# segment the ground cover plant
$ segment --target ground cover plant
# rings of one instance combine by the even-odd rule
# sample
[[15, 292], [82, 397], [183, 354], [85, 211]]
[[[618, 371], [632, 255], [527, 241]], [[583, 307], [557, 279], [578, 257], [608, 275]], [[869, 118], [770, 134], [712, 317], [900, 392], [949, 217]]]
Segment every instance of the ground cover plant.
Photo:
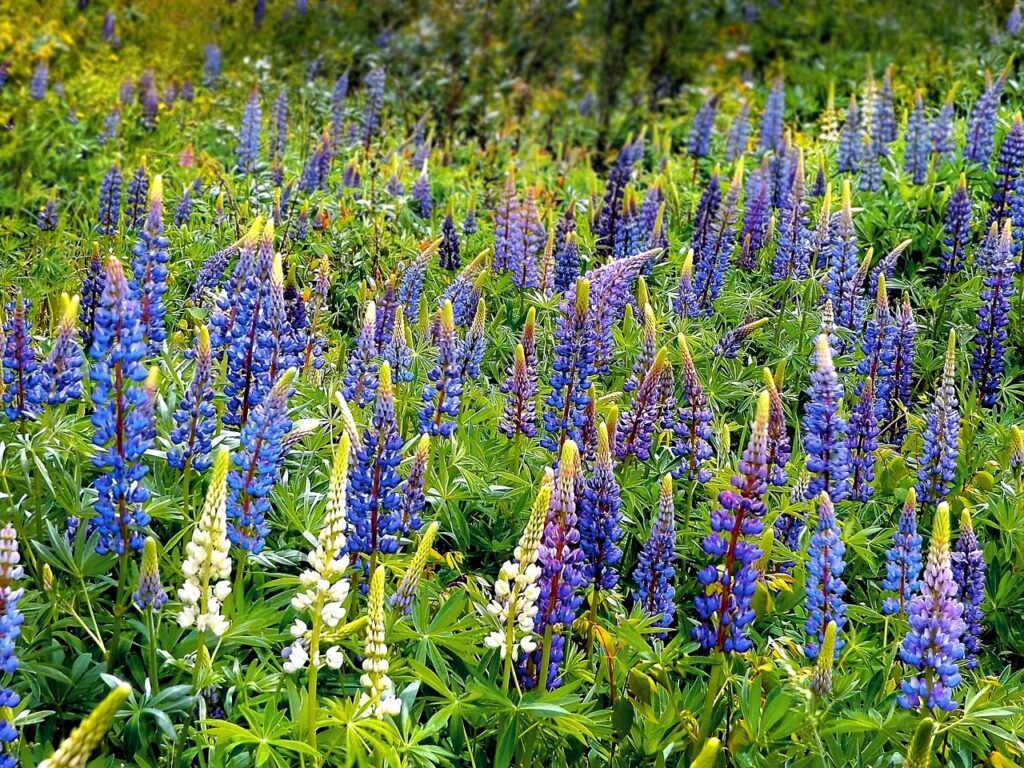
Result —
[[0, 10], [0, 399], [0, 766], [908, 766], [1018, 766], [1024, 759], [1024, 359], [1024, 170], [1019, 5], [848, 3], [608, 3], [58, 2], [17, 1]]

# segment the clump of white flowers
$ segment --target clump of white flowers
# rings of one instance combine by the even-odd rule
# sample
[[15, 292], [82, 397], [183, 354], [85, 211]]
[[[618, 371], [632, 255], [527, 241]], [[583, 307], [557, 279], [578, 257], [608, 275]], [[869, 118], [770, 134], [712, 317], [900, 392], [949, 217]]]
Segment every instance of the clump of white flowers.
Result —
[[307, 559], [310, 567], [300, 575], [301, 590], [290, 601], [295, 610], [310, 617], [313, 628], [308, 628], [303, 618], [297, 618], [290, 631], [295, 641], [283, 652], [285, 672], [292, 673], [305, 667], [313, 655], [312, 664], [318, 668], [324, 664], [333, 669], [339, 669], [344, 659], [340, 646], [332, 645], [321, 655], [319, 646], [323, 630], [335, 630], [346, 616], [345, 601], [349, 595], [350, 581], [345, 575], [350, 563], [346, 550], [346, 492], [350, 451], [350, 439], [347, 433], [342, 435], [335, 452], [327, 497], [326, 515], [319, 535], [316, 549], [310, 552]]
[[365, 689], [360, 698], [360, 706], [363, 716], [374, 716], [381, 720], [386, 716], [397, 716], [401, 710], [401, 700], [394, 696], [393, 684], [389, 676], [388, 648], [385, 639], [384, 584], [384, 567], [377, 566], [371, 577], [368, 600], [368, 619], [362, 668], [361, 684]]
[[230, 577], [231, 573], [230, 544], [227, 534], [226, 503], [227, 495], [226, 481], [230, 455], [223, 449], [217, 456], [211, 481], [202, 511], [186, 548], [186, 556], [181, 567], [186, 581], [176, 592], [183, 606], [177, 620], [182, 627], [196, 626], [200, 633], [210, 631], [217, 636], [223, 635], [230, 625], [221, 612], [221, 605], [231, 592]]
[[499, 650], [503, 660], [510, 653], [513, 661], [518, 659], [520, 652], [529, 653], [536, 649], [537, 644], [533, 630], [538, 609], [536, 602], [541, 591], [537, 583], [543, 571], [537, 561], [545, 521], [550, 502], [554, 479], [552, 471], [549, 467], [545, 474], [526, 526], [515, 550], [513, 559], [504, 563], [494, 586], [494, 599], [487, 607], [488, 612], [497, 619], [498, 628], [485, 637], [485, 645]]

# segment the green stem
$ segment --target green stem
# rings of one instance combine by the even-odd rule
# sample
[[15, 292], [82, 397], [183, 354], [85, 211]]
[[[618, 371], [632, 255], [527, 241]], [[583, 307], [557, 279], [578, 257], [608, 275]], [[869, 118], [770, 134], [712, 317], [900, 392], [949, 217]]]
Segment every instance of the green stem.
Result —
[[324, 597], [320, 594], [314, 609], [310, 640], [307, 705], [307, 736], [309, 745], [315, 752], [317, 748], [317, 729], [318, 713], [317, 684], [318, 666], [317, 662], [319, 650], [321, 629], [321, 617], [324, 601]]
[[206, 636], [205, 630], [199, 630], [197, 637], [196, 650], [196, 658], [193, 675], [193, 685], [194, 693], [198, 696], [201, 670], [201, 656], [202, 650], [205, 646]]
[[151, 688], [154, 693], [158, 693], [160, 688], [158, 676], [157, 655], [157, 642], [156, 629], [157, 623], [154, 616], [154, 612], [151, 608], [146, 610], [147, 626], [147, 631], [149, 636], [148, 655], [148, 670]]
[[692, 748], [691, 753], [691, 759], [695, 758], [710, 734], [714, 706], [725, 680], [725, 668], [726, 660], [724, 654], [719, 651], [712, 656], [713, 666], [709, 680], [705, 702], [699, 724], [699, 738]]
[[540, 668], [537, 680], [537, 690], [547, 690], [547, 683], [550, 660], [550, 655], [553, 636], [552, 624], [548, 624], [545, 629], [543, 640], [541, 662]]
[[124, 547], [119, 559], [119, 571], [116, 596], [113, 608], [113, 625], [111, 633], [111, 641], [108, 648], [106, 669], [108, 674], [112, 674], [116, 663], [120, 636], [126, 609], [123, 603], [127, 580], [129, 546], [125, 539]]

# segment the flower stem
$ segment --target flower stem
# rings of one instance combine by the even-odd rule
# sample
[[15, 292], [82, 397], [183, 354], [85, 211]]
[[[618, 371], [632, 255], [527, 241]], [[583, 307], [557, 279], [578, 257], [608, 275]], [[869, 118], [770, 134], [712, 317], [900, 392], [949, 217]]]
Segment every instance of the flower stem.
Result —
[[153, 693], [158, 693], [160, 688], [158, 676], [157, 655], [157, 639], [156, 632], [157, 622], [155, 619], [154, 612], [151, 608], [146, 610], [147, 628], [149, 642], [148, 647], [148, 672]]

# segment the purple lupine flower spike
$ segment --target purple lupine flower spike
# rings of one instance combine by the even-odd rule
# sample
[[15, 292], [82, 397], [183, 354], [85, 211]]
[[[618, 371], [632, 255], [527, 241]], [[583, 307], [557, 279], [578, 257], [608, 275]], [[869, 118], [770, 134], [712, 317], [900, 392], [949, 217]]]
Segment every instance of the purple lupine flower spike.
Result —
[[707, 243], [702, 252], [695, 252], [696, 259], [694, 277], [699, 310], [704, 316], [710, 316], [713, 312], [713, 304], [720, 295], [735, 242], [737, 211], [743, 183], [743, 158], [737, 164], [733, 179], [718, 211], [717, 216], [709, 234]]
[[833, 652], [837, 659], [845, 643], [838, 635], [846, 623], [846, 606], [842, 598], [847, 589], [842, 577], [845, 567], [845, 547], [836, 518], [833, 504], [827, 493], [823, 491], [818, 498], [818, 519], [817, 528], [809, 543], [808, 552], [805, 606], [808, 616], [805, 625], [806, 636], [805, 653], [809, 660], [817, 660], [829, 621], [836, 623], [837, 636]]
[[164, 295], [167, 290], [168, 240], [164, 232], [163, 211], [163, 190], [162, 177], [157, 175], [150, 190], [149, 209], [144, 226], [138, 234], [139, 238], [134, 246], [132, 267], [134, 275], [133, 288], [136, 292], [140, 303], [143, 331], [149, 354], [156, 355], [166, 337]]
[[211, 467], [210, 453], [213, 433], [216, 428], [216, 409], [213, 402], [214, 393], [211, 385], [212, 375], [212, 352], [209, 332], [205, 326], [200, 326], [196, 341], [195, 360], [195, 369], [192, 380], [173, 415], [175, 426], [171, 431], [170, 438], [173, 447], [167, 453], [168, 464], [176, 469], [185, 470], [190, 467], [201, 472]]
[[693, 279], [693, 269], [694, 253], [691, 248], [687, 253], [683, 263], [676, 293], [673, 303], [674, 312], [684, 319], [698, 316], [697, 297], [695, 291]]
[[771, 226], [771, 175], [769, 159], [766, 155], [759, 168], [751, 174], [747, 182], [745, 194], [746, 202], [742, 233], [742, 249], [736, 264], [746, 269], [756, 270], [759, 252], [768, 244]]
[[884, 599], [882, 607], [882, 614], [904, 616], [911, 599], [921, 590], [919, 577], [922, 565], [922, 539], [917, 529], [916, 502], [916, 490], [909, 488], [893, 538], [893, 544], [886, 554], [886, 576], [882, 583], [882, 589], [896, 596]]
[[78, 295], [69, 297], [65, 293], [62, 297], [63, 309], [62, 318], [54, 344], [41, 369], [41, 380], [46, 388], [45, 399], [48, 404], [55, 405], [78, 399], [82, 396], [82, 386], [84, 357], [77, 330], [80, 301]]
[[743, 344], [756, 330], [769, 322], [770, 318], [762, 318], [746, 322], [739, 326], [726, 332], [713, 346], [711, 350], [712, 354], [727, 359], [733, 359], [738, 356]]
[[401, 510], [401, 528], [403, 535], [407, 536], [412, 532], [418, 531], [422, 525], [421, 513], [426, 505], [426, 498], [424, 492], [424, 488], [430, 448], [430, 435], [422, 434], [419, 440], [410, 467], [408, 475], [399, 488], [402, 497]]
[[717, 93], [702, 104], [692, 121], [687, 140], [687, 151], [695, 160], [709, 156], [719, 100]]
[[386, 76], [383, 67], [374, 67], [366, 76], [364, 80], [366, 99], [362, 119], [362, 140], [365, 148], [369, 149], [371, 143], [380, 128]]
[[734, 118], [728, 133], [726, 145], [725, 158], [726, 162], [732, 162], [736, 160], [746, 152], [749, 135], [749, 125], [750, 102], [745, 100]]
[[1010, 320], [1011, 300], [1014, 290], [1014, 275], [1015, 267], [1012, 254], [1012, 223], [1005, 219], [1002, 234], [997, 245], [993, 248], [985, 265], [984, 288], [981, 293], [983, 304], [978, 310], [977, 332], [973, 340], [974, 348], [972, 353], [971, 368], [972, 379], [977, 387], [981, 404], [987, 407], [995, 405], [1003, 385], [1006, 345]]
[[943, 241], [941, 269], [947, 276], [958, 273], [965, 265], [967, 249], [972, 239], [971, 225], [972, 205], [967, 189], [966, 175], [961, 173], [958, 186], [949, 199], [944, 230], [945, 236]]
[[940, 502], [936, 510], [927, 561], [921, 581], [921, 593], [911, 600], [908, 613], [910, 626], [900, 651], [901, 660], [919, 673], [903, 681], [898, 703], [904, 709], [934, 708], [950, 712], [958, 707], [951, 694], [962, 681], [958, 666], [966, 654], [962, 637], [966, 629], [963, 617], [964, 607], [958, 598], [958, 587], [953, 577], [950, 550], [949, 508], [947, 502]]
[[639, 353], [633, 365], [631, 375], [624, 383], [622, 388], [624, 392], [631, 392], [636, 389], [653, 361], [657, 351], [657, 331], [656, 318], [650, 303], [645, 303], [643, 308], [644, 312], [643, 334]]
[[464, 336], [458, 347], [457, 354], [457, 363], [462, 381], [478, 378], [486, 347], [485, 325], [486, 321], [486, 305], [482, 296], [478, 301], [473, 321]]
[[853, 173], [858, 171], [860, 167], [863, 138], [860, 116], [855, 95], [851, 95], [845, 121], [839, 139], [837, 166], [837, 171]]
[[956, 142], [953, 130], [954, 116], [954, 94], [951, 90], [939, 113], [932, 122], [930, 137], [930, 146], [933, 160], [936, 165], [954, 155], [956, 150]]
[[149, 193], [149, 182], [146, 170], [144, 165], [140, 165], [133, 174], [127, 185], [127, 202], [124, 213], [128, 228], [133, 230], [141, 228], [145, 220]]
[[850, 460], [846, 423], [840, 415], [840, 409], [843, 393], [832, 359], [832, 353], [827, 334], [817, 336], [815, 356], [815, 369], [811, 374], [811, 385], [808, 391], [809, 398], [805, 406], [804, 429], [804, 443], [807, 456], [806, 461], [807, 471], [812, 474], [805, 496], [809, 499], [815, 498], [824, 490], [834, 502], [845, 500], [849, 493]]
[[245, 174], [254, 174], [258, 167], [260, 150], [260, 134], [262, 126], [262, 113], [258, 86], [254, 85], [250, 92], [243, 113], [235, 152], [238, 158], [236, 166], [238, 170]]
[[996, 170], [997, 176], [991, 196], [991, 203], [989, 211], [989, 220], [998, 222], [1009, 215], [1011, 197], [1020, 177], [1024, 160], [1024, 126], [1020, 111], [1014, 116], [1012, 125], [1001, 146]]
[[619, 425], [616, 443], [616, 456], [621, 462], [629, 456], [635, 456], [642, 461], [646, 461], [649, 457], [655, 434], [663, 415], [674, 403], [666, 403], [667, 392], [665, 386], [666, 379], [671, 378], [671, 365], [667, 355], [667, 348], [662, 347], [643, 376]]
[[969, 510], [965, 508], [961, 514], [960, 535], [953, 550], [951, 566], [953, 578], [958, 588], [958, 596], [964, 607], [965, 632], [963, 637], [965, 649], [965, 669], [975, 669], [978, 665], [978, 656], [981, 650], [981, 637], [984, 614], [981, 607], [985, 599], [986, 564], [983, 551], [974, 530]]
[[951, 328], [941, 380], [926, 419], [922, 452], [918, 461], [917, 486], [918, 497], [924, 504], [935, 504], [943, 500], [950, 492], [956, 473], [959, 448], [960, 415], [955, 383], [955, 366], [956, 334]]
[[[666, 473], [662, 479], [657, 515], [650, 534], [639, 555], [633, 578], [637, 585], [635, 600], [646, 615], [655, 619], [654, 625], [666, 629], [672, 625], [675, 619], [674, 586], [675, 569], [674, 564], [678, 557], [675, 539], [675, 527], [672, 476]], [[657, 636], [664, 640], [668, 636], [668, 632], [660, 632]]]
[[884, 426], [886, 436], [889, 441], [898, 444], [902, 442], [907, 430], [907, 415], [910, 411], [911, 403], [911, 390], [916, 344], [916, 336], [917, 328], [909, 298], [909, 294], [905, 294], [900, 311], [895, 319], [894, 354], [892, 365], [891, 383], [887, 400], [879, 404], [881, 416], [880, 421]]
[[624, 236], [623, 207], [625, 191], [631, 177], [635, 163], [642, 158], [644, 149], [642, 138], [623, 146], [610, 172], [605, 192], [598, 216], [593, 226], [593, 232], [598, 250], [604, 254], [619, 254], [622, 250], [622, 240]]
[[575, 287], [574, 296], [568, 295], [561, 305], [561, 311], [555, 335], [555, 359], [550, 383], [552, 389], [545, 402], [544, 425], [546, 434], [540, 442], [549, 450], [558, 454], [567, 439], [578, 440], [580, 435], [579, 431], [585, 420], [585, 412], [589, 402], [590, 378], [594, 372], [595, 348], [589, 314], [591, 284], [587, 278], [579, 278]]
[[122, 176], [119, 164], [115, 163], [105, 175], [101, 187], [100, 196], [99, 220], [97, 229], [100, 234], [109, 235], [116, 234], [120, 215]]
[[767, 491], [767, 449], [770, 402], [768, 393], [763, 393], [759, 398], [748, 445], [732, 478], [732, 490], [725, 490], [719, 496], [719, 506], [711, 514], [711, 533], [702, 541], [702, 548], [709, 557], [722, 560], [723, 568], [711, 563], [699, 572], [698, 581], [702, 589], [694, 601], [700, 622], [691, 633], [705, 650], [743, 653], [754, 646], [744, 629], [756, 616], [751, 604], [757, 581], [756, 564], [763, 554], [758, 544], [763, 531], [764, 497]]
[[758, 145], [758, 151], [765, 152], [772, 150], [778, 152], [783, 145], [783, 126], [785, 106], [785, 88], [783, 79], [781, 75], [775, 77], [772, 89], [767, 100], [761, 121]]
[[986, 89], [975, 103], [969, 119], [966, 131], [966, 144], [964, 150], [964, 158], [988, 167], [994, 144], [996, 124], [1000, 100], [1009, 74], [1009, 64], [996, 80], [992, 82], [990, 74], [986, 73], [987, 83]]
[[581, 536], [580, 544], [584, 554], [583, 574], [586, 582], [594, 587], [595, 593], [616, 589], [619, 577], [617, 567], [622, 555], [618, 542], [623, 534], [621, 526], [621, 492], [614, 475], [613, 453], [607, 423], [603, 422], [598, 427], [596, 458], [591, 475], [586, 479], [582, 496], [579, 501], [579, 524]]
[[691, 482], [706, 483], [711, 479], [712, 473], [705, 465], [712, 455], [711, 440], [713, 415], [708, 405], [708, 399], [699, 381], [694, 363], [685, 337], [679, 333], [678, 341], [681, 355], [683, 376], [683, 395], [679, 402], [679, 409], [674, 419], [673, 430], [674, 437], [671, 450], [672, 455], [682, 461], [673, 471], [675, 479], [686, 479]]
[[929, 170], [930, 144], [928, 133], [929, 126], [921, 92], [915, 94], [914, 108], [908, 119], [905, 137], [905, 147], [904, 170], [911, 178], [912, 183], [916, 185], [924, 184]]
[[435, 321], [435, 345], [437, 349], [437, 362], [428, 374], [428, 382], [423, 391], [422, 398], [424, 405], [420, 412], [420, 426], [422, 431], [433, 436], [449, 437], [456, 431], [457, 423], [453, 420], [458, 417], [463, 386], [458, 356], [458, 340], [451, 301], [446, 300]]
[[23, 421], [35, 417], [40, 411], [45, 398], [44, 389], [47, 383], [43, 379], [32, 343], [32, 323], [27, 317], [32, 303], [19, 294], [16, 299], [6, 305], [7, 318], [3, 328], [5, 343], [3, 351], [3, 380], [2, 401], [5, 407], [4, 411], [8, 419]]
[[791, 444], [786, 425], [784, 408], [779, 387], [774, 375], [765, 367], [763, 374], [766, 390], [769, 395], [768, 459], [770, 484], [779, 487], [784, 486], [788, 481], [787, 467], [791, 454]]
[[375, 303], [371, 300], [367, 302], [362, 319], [361, 331], [350, 354], [347, 372], [342, 392], [347, 401], [361, 408], [374, 400], [377, 384], [376, 377], [378, 366], [375, 360], [378, 354], [376, 339], [376, 330], [377, 316]]
[[871, 484], [875, 477], [879, 430], [874, 380], [869, 377], [862, 382], [860, 398], [854, 408], [849, 420], [847, 442], [848, 440], [851, 467], [850, 486], [850, 497], [855, 500], [865, 502], [873, 495], [874, 489]]
[[857, 281], [860, 265], [860, 258], [857, 237], [853, 224], [850, 185], [848, 179], [843, 186], [841, 211], [834, 238], [826, 287], [826, 293], [833, 303], [837, 324], [841, 327], [851, 330], [858, 330], [863, 313], [863, 304]]
[[452, 212], [449, 211], [442, 226], [442, 240], [439, 246], [439, 263], [442, 268], [453, 272], [459, 270], [461, 266], [460, 240], [455, 225]]
[[161, 583], [156, 539], [151, 536], [146, 538], [144, 544], [142, 561], [139, 572], [138, 587], [133, 596], [133, 602], [138, 610], [143, 611], [149, 609], [159, 612], [167, 600], [167, 594]]

